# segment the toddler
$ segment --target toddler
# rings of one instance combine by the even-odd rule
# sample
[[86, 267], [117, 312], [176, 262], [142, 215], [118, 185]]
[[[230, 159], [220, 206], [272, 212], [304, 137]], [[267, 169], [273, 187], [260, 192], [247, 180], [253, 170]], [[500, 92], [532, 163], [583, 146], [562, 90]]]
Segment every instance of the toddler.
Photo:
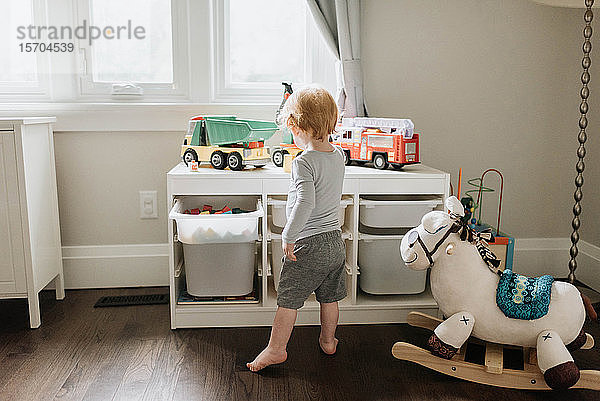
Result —
[[342, 239], [338, 215], [345, 169], [343, 150], [329, 143], [329, 135], [334, 131], [337, 120], [337, 107], [331, 95], [324, 89], [311, 87], [294, 92], [287, 100], [279, 118], [292, 131], [295, 144], [304, 151], [294, 159], [292, 164], [291, 179], [286, 208], [287, 222], [282, 234], [283, 262], [277, 297], [278, 308], [274, 320], [268, 345], [247, 367], [252, 371], [257, 371], [269, 365], [285, 362], [287, 356], [286, 347], [295, 323], [298, 310], [314, 290], [320, 306], [321, 329], [318, 343], [324, 353], [331, 355], [335, 353], [338, 341], [335, 337], [339, 314], [338, 301], [346, 297], [345, 275], [345, 245]]

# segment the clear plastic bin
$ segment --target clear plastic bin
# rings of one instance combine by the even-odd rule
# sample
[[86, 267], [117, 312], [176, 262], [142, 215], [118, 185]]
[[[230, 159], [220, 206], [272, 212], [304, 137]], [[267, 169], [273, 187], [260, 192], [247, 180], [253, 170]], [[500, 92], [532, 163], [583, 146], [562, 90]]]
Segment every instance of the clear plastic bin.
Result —
[[[263, 216], [263, 209], [261, 203], [254, 198], [243, 198], [237, 199], [233, 198], [227, 201], [214, 201], [196, 197], [183, 197], [178, 199], [169, 214], [169, 218], [177, 221], [178, 240], [185, 244], [232, 243], [252, 242], [258, 240], [258, 219]], [[182, 213], [187, 209], [202, 208], [204, 202], [212, 202], [213, 209], [220, 209], [227, 205], [232, 209], [236, 207], [252, 212], [239, 214], [230, 214], [194, 215]]]
[[[268, 204], [272, 206], [272, 222], [274, 226], [280, 227], [284, 227], [287, 221], [286, 210], [286, 196], [281, 196], [279, 197], [270, 197], [268, 200]], [[340, 222], [340, 226], [343, 226], [345, 219], [345, 211], [347, 206], [353, 204], [353, 199], [350, 197], [342, 197], [338, 213], [338, 217]]]
[[365, 226], [377, 228], [394, 228], [413, 227], [419, 225], [423, 216], [437, 207], [442, 204], [442, 200], [438, 198], [430, 196], [383, 196], [367, 196], [361, 197], [359, 204], [359, 222]]
[[379, 295], [417, 294], [425, 291], [427, 270], [419, 271], [410, 270], [404, 263], [399, 253], [399, 246], [403, 236], [399, 235], [379, 236], [360, 234], [359, 239], [358, 262], [360, 274], [359, 279], [359, 285], [362, 291], [370, 294]]

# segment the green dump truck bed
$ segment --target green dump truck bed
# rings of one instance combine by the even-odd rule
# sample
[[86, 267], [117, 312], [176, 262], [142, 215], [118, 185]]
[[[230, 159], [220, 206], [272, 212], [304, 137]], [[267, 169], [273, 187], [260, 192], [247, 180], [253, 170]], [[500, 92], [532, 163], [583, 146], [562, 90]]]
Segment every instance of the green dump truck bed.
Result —
[[205, 117], [208, 136], [211, 145], [222, 145], [260, 141], [264, 141], [272, 137], [277, 130], [277, 126], [274, 122], [268, 121], [239, 119], [229, 116], [224, 118], [216, 117]]

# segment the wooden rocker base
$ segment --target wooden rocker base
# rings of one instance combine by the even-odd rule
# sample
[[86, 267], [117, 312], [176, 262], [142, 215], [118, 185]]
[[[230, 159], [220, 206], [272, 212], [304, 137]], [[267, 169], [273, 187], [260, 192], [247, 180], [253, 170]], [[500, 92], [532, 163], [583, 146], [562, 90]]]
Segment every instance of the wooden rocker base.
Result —
[[[429, 351], [408, 343], [398, 342], [392, 348], [392, 354], [395, 358], [412, 362], [447, 375], [465, 380], [487, 385], [509, 388], [532, 390], [553, 390], [545, 384], [544, 376], [538, 368], [535, 349], [523, 348], [523, 370], [507, 369], [503, 368], [503, 347], [519, 348], [500, 344], [491, 343], [472, 338], [469, 340], [485, 345], [485, 365], [465, 361], [466, 342], [453, 359], [448, 360], [435, 356]], [[594, 370], [581, 370], [579, 381], [572, 388], [600, 390], [600, 371]], [[413, 326], [433, 330], [442, 320], [433, 317], [419, 312], [409, 312], [408, 323]], [[586, 343], [582, 349], [590, 349], [593, 345], [593, 338], [589, 334]]]

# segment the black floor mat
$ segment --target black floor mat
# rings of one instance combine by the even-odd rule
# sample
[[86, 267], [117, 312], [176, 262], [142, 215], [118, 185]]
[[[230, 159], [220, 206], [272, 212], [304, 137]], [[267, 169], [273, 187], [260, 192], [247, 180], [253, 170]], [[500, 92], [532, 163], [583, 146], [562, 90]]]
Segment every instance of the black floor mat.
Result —
[[140, 305], [161, 304], [165, 304], [169, 303], [169, 293], [165, 294], [134, 295], [122, 296], [106, 296], [102, 297], [95, 303], [94, 307], [102, 307], [125, 306]]

